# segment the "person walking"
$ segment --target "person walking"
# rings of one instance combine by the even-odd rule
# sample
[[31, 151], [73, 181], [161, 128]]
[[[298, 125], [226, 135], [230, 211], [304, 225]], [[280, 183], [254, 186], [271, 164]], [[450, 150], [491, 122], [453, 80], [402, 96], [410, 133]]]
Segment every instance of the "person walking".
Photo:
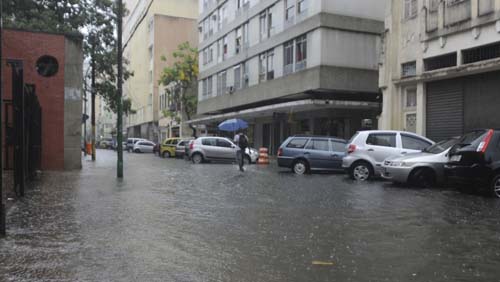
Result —
[[243, 132], [239, 132], [236, 136], [235, 134], [234, 141], [237, 146], [238, 144], [239, 149], [237, 152], [237, 158], [239, 166], [239, 170], [244, 173], [244, 164], [245, 152], [248, 147], [248, 138]]

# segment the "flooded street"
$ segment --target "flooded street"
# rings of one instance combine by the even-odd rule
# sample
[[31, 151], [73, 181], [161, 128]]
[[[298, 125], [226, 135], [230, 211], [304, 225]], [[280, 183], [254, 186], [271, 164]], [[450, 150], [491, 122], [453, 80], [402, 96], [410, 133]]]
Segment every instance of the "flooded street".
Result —
[[0, 240], [0, 281], [183, 281], [187, 282], [222, 281], [261, 282], [274, 281], [302, 282], [307, 281], [500, 281], [500, 201], [477, 195], [466, 195], [453, 190], [404, 188], [379, 181], [357, 184], [342, 175], [323, 175], [297, 176], [272, 166], [250, 166], [243, 175], [232, 164], [214, 164], [194, 165], [183, 160], [163, 159], [143, 154], [125, 154], [125, 180], [119, 183], [115, 178], [115, 152], [99, 150], [97, 164], [85, 160], [83, 171], [67, 173], [44, 173], [38, 186], [27, 193], [27, 197], [15, 203], [8, 215], [8, 237]]

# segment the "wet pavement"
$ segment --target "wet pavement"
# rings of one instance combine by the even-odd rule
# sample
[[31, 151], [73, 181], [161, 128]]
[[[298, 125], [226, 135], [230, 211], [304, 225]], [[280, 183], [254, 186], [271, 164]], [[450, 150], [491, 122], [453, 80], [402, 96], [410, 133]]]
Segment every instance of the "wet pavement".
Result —
[[232, 164], [215, 164], [193, 165], [182, 160], [162, 159], [149, 155], [126, 154], [125, 179], [121, 182], [115, 179], [115, 159], [112, 151], [98, 151], [98, 160], [95, 164], [85, 160], [82, 172], [44, 173], [39, 184], [11, 208], [8, 215], [8, 237], [0, 240], [0, 281], [231, 281], [252, 282], [285, 281], [289, 282], [320, 281], [500, 281], [500, 202], [477, 195], [467, 195], [451, 190], [398, 187], [384, 182], [354, 183], [342, 175], [320, 174], [300, 177], [273, 167], [250, 166], [243, 175]]

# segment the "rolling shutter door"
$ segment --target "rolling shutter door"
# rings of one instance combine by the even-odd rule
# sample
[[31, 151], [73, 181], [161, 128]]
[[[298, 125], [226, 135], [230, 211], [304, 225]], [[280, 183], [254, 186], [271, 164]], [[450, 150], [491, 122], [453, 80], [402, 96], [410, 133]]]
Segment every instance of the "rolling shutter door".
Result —
[[427, 137], [437, 142], [447, 138], [463, 134], [464, 126], [464, 105], [463, 84], [463, 80], [458, 79], [428, 83], [427, 87], [426, 132]]

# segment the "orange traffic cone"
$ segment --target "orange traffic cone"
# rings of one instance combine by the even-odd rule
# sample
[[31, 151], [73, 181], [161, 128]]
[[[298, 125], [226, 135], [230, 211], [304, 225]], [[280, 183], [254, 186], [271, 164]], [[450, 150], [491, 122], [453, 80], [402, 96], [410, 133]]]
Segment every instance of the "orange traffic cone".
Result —
[[259, 155], [258, 164], [263, 164], [267, 165], [269, 164], [269, 160], [268, 149], [266, 148], [260, 148], [259, 151]]

